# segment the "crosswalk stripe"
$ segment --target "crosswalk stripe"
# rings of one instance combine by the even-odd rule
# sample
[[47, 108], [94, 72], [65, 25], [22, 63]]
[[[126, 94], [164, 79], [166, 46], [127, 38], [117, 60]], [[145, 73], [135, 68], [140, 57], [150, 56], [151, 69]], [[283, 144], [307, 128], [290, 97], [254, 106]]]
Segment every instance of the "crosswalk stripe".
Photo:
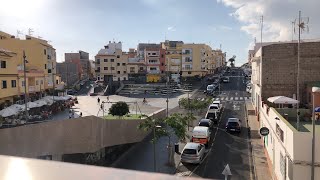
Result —
[[235, 100], [238, 100], [238, 97], [235, 97]]
[[221, 97], [220, 101], [221, 99], [221, 101], [224, 100], [224, 97]]
[[230, 101], [234, 100], [233, 99], [233, 97], [230, 97]]
[[240, 97], [240, 100], [243, 100], [243, 97]]

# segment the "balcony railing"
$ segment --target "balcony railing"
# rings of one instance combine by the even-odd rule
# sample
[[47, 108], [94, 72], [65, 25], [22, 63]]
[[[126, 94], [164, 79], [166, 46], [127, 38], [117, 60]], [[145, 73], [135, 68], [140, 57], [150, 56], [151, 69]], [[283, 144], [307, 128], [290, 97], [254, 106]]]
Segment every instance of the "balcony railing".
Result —
[[148, 73], [155, 74], [159, 74], [160, 72], [160, 70], [149, 70]]
[[95, 70], [95, 72], [100, 72], [100, 69], [96, 69], [98, 70]]

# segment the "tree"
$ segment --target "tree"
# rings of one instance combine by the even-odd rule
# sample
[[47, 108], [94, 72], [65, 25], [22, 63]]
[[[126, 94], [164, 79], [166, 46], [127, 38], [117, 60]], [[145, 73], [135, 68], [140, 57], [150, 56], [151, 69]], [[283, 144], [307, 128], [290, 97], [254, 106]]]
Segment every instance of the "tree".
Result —
[[129, 112], [129, 107], [127, 103], [121, 101], [119, 102], [118, 102], [114, 104], [112, 104], [112, 105], [109, 109], [109, 114], [113, 115], [114, 116], [118, 116], [120, 117], [125, 115], [129, 113], [130, 111]]
[[235, 67], [234, 63], [235, 61], [236, 56], [234, 54], [233, 57], [228, 60], [230, 62], [230, 66], [233, 67]]

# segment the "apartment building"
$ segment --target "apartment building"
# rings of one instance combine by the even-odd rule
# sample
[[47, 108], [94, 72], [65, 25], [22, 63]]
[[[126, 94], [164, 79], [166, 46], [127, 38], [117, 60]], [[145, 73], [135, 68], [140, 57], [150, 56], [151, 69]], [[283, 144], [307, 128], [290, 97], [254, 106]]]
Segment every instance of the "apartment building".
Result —
[[147, 77], [147, 82], [159, 82], [165, 74], [165, 49], [161, 48], [161, 44], [149, 43], [139, 43], [137, 49], [138, 55], [137, 57], [144, 61], [145, 65], [146, 65]]
[[222, 49], [218, 49], [216, 50], [212, 50], [213, 60], [215, 62], [210, 63], [209, 66], [209, 70], [210, 72], [208, 73], [213, 73], [217, 70], [219, 70], [224, 66], [227, 64], [226, 59], [226, 53], [221, 50]]
[[23, 68], [23, 51], [25, 51], [26, 58], [28, 62], [26, 65], [26, 69], [30, 68], [35, 70], [38, 72], [44, 71], [43, 77], [44, 85], [43, 89], [47, 90], [48, 89], [53, 87], [54, 79], [54, 75], [56, 72], [55, 68], [56, 64], [56, 53], [54, 48], [45, 40], [26, 35], [24, 39], [15, 38], [15, 36], [0, 31], [0, 47], [16, 53], [18, 61], [18, 65], [21, 71]]
[[101, 49], [95, 57], [95, 62], [96, 70], [95, 70], [97, 78], [100, 81], [108, 82], [109, 81], [117, 81], [128, 80], [127, 66], [128, 62], [128, 54], [123, 52], [122, 51], [122, 43], [120, 42], [112, 42], [110, 40], [108, 45], [104, 46], [104, 49]]
[[[272, 44], [263, 45], [255, 54], [255, 56], [251, 59], [252, 65], [252, 78], [251, 80], [253, 85], [252, 90], [252, 101], [257, 108], [261, 101], [265, 101], [269, 97], [281, 95], [293, 98], [296, 98], [297, 88], [297, 49], [298, 44], [294, 42], [276, 42]], [[314, 42], [304, 42], [300, 44], [301, 53], [300, 64], [299, 93], [301, 104], [307, 104], [306, 88], [306, 83], [311, 82], [320, 81], [319, 60], [320, 62], [320, 42]]]
[[147, 75], [146, 65], [144, 60], [136, 57], [137, 58], [128, 58], [127, 70], [128, 74], [128, 80], [138, 82], [145, 83], [147, 80], [146, 73]]
[[79, 70], [78, 65], [74, 63], [63, 62], [61, 63], [57, 63], [57, 74], [61, 76], [61, 81], [63, 81], [67, 87], [74, 85], [74, 84], [80, 80], [79, 75], [80, 74]]
[[182, 45], [185, 43], [182, 41], [170, 41], [166, 40], [166, 41], [161, 43], [161, 46], [164, 50], [165, 48], [166, 54], [165, 59], [166, 71], [171, 74], [171, 79], [172, 79], [177, 82], [181, 81], [180, 80], [180, 73], [182, 73]]
[[0, 100], [0, 109], [1, 109], [6, 105], [8, 105], [13, 102], [15, 95], [16, 97], [19, 93], [18, 76], [17, 65], [18, 61], [16, 53], [15, 53], [11, 51], [0, 48]]
[[[295, 42], [279, 42], [264, 44], [254, 53], [254, 57], [250, 60], [252, 68], [252, 100], [257, 112], [260, 127], [268, 127], [271, 133], [267, 136], [263, 137], [264, 147], [271, 162], [273, 175], [277, 179], [310, 179], [311, 173], [311, 116], [313, 107], [311, 105], [311, 94], [310, 90], [314, 85], [318, 86], [320, 79], [319, 63], [320, 59], [320, 41], [311, 41], [300, 43], [300, 59], [299, 98], [300, 102], [299, 117], [295, 108], [273, 108], [267, 99], [274, 96], [287, 96], [295, 99], [297, 92], [297, 64], [298, 44]], [[315, 179], [320, 179], [320, 159], [317, 155], [315, 158]], [[316, 136], [318, 136], [320, 121], [316, 120]], [[320, 153], [320, 144], [316, 141], [316, 154]], [[300, 122], [298, 126], [297, 119], [299, 118]], [[316, 102], [319, 102], [319, 94]]]

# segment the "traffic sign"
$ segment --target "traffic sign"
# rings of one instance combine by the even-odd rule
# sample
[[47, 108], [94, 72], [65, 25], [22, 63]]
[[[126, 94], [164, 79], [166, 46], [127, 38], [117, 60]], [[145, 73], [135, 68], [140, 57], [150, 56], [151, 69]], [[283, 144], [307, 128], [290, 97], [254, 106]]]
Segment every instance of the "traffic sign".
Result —
[[260, 128], [260, 134], [263, 136], [267, 136], [269, 133], [269, 129], [267, 127], [264, 127]]

